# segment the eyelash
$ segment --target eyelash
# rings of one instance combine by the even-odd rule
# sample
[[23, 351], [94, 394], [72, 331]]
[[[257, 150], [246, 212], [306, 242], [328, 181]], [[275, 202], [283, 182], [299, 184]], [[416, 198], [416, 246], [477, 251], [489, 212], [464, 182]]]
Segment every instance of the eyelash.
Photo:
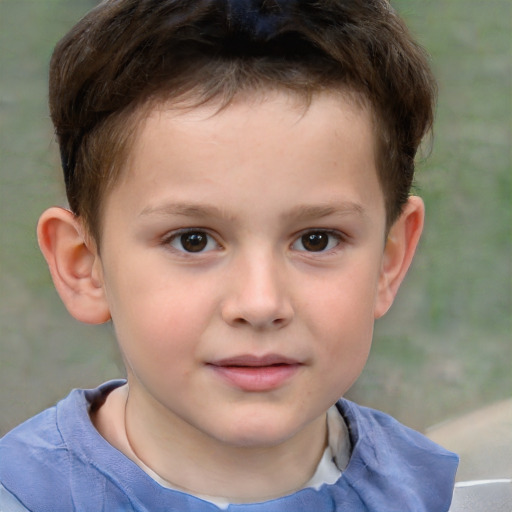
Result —
[[[172, 233], [163, 239], [163, 245], [169, 246], [174, 250], [185, 255], [194, 254], [203, 254], [222, 247], [217, 241], [207, 230], [199, 228], [192, 228], [188, 229], [183, 229]], [[312, 229], [304, 231], [295, 238], [290, 248], [299, 252], [314, 254], [318, 253], [320, 254], [334, 251], [347, 239], [344, 235], [338, 231], [322, 229]], [[195, 244], [198, 250], [189, 250], [184, 247], [185, 237], [196, 235], [196, 241], [188, 240]], [[308, 250], [304, 245], [309, 235], [309, 242], [314, 243], [320, 243], [318, 250]], [[299, 249], [296, 244], [302, 244], [303, 249]], [[327, 237], [323, 246], [324, 241], [321, 237]], [[181, 247], [177, 247], [174, 243], [181, 245]], [[318, 237], [315, 241], [313, 237]]]
[[[327, 253], [336, 250], [340, 244], [341, 244], [347, 239], [343, 234], [335, 230], [317, 229], [311, 229], [301, 233], [292, 244], [291, 247], [300, 252], [310, 253], [314, 254], [319, 253]], [[313, 236], [321, 236], [319, 237], [327, 236], [326, 245], [318, 250], [297, 249], [295, 244], [302, 243], [304, 245], [304, 243], [309, 235], [311, 242]]]
[[[190, 229], [184, 229], [172, 233], [163, 240], [163, 244], [170, 247], [176, 251], [185, 254], [199, 254], [220, 248], [221, 246], [211, 234], [209, 234], [207, 230], [198, 228], [192, 228]], [[193, 242], [199, 246], [199, 250], [196, 251], [192, 250], [188, 250], [183, 246], [184, 238], [187, 236], [197, 235], [197, 239]], [[181, 244], [181, 248], [173, 245], [176, 241]], [[204, 240], [205, 246], [200, 246]], [[214, 247], [208, 247], [212, 245], [213, 243]]]

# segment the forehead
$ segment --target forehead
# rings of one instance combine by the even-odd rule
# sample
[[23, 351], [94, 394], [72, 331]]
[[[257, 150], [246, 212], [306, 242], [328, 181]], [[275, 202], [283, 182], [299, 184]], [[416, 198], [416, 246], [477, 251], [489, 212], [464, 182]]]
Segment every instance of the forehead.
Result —
[[[275, 133], [257, 133], [257, 129], [269, 124], [291, 132], [302, 131], [305, 126], [321, 128], [324, 137], [330, 129], [335, 131], [339, 129], [339, 123], [354, 123], [354, 127], [364, 127], [363, 133], [354, 133], [354, 138], [365, 143], [372, 141], [369, 151], [374, 151], [376, 120], [369, 101], [361, 94], [348, 90], [331, 90], [309, 94], [279, 89], [263, 89], [247, 92], [242, 92], [232, 97], [214, 98], [204, 103], [192, 95], [179, 99], [163, 99], [150, 101], [140, 107], [133, 117], [134, 130], [135, 136], [130, 145], [128, 168], [133, 168], [133, 163], [140, 158], [150, 138], [172, 131], [177, 135], [182, 134], [187, 138], [198, 139], [204, 135], [211, 141], [240, 135], [239, 129], [253, 129], [252, 135], [260, 139], [271, 138]], [[172, 143], [172, 136], [168, 142]]]
[[254, 89], [241, 90], [236, 92], [222, 91], [217, 95], [210, 97], [201, 89], [189, 91], [180, 96], [176, 97], [164, 90], [141, 103], [133, 109], [130, 122], [131, 128], [136, 135], [140, 135], [148, 124], [163, 116], [176, 118], [176, 125], [181, 121], [185, 123], [194, 120], [215, 121], [216, 118], [223, 118], [226, 111], [235, 115], [231, 116], [230, 123], [236, 121], [236, 113], [247, 112], [260, 109], [267, 104], [279, 105], [303, 117], [313, 105], [317, 108], [327, 104], [335, 108], [337, 112], [350, 112], [369, 119], [374, 128], [378, 121], [371, 103], [367, 97], [362, 93], [344, 86], [322, 90], [294, 90], [275, 84], [269, 84], [268, 88], [261, 86]]
[[247, 205], [255, 202], [266, 206], [279, 204], [285, 216], [299, 205], [323, 208], [327, 203], [340, 202], [381, 207], [383, 201], [375, 166], [375, 141], [372, 112], [365, 105], [341, 94], [318, 94], [307, 104], [303, 98], [281, 92], [238, 97], [227, 105], [211, 104], [195, 106], [165, 102], [154, 105], [140, 124], [121, 178], [112, 191], [118, 207], [124, 200], [141, 213], [158, 209], [160, 205], [185, 204], [193, 207], [208, 204], [227, 211], [229, 202], [235, 212], [249, 212]]
[[[285, 132], [291, 137], [309, 132], [307, 150], [319, 151], [342, 131], [349, 131], [343, 134], [358, 146], [364, 145], [368, 155], [376, 155], [375, 121], [372, 110], [363, 97], [354, 93], [334, 91], [319, 93], [310, 96], [279, 90], [270, 90], [238, 95], [228, 101], [220, 99], [197, 105], [190, 99], [153, 102], [145, 106], [135, 119], [135, 136], [128, 149], [124, 175], [127, 180], [142, 160], [158, 152], [158, 145], [152, 142], [160, 140], [160, 149], [172, 145], [176, 150], [173, 154], [177, 160], [184, 157], [194, 159], [216, 148], [219, 156], [228, 157], [231, 152], [234, 158], [243, 148], [254, 150], [265, 145], [270, 149], [272, 145], [286, 143], [281, 149], [291, 148], [295, 142], [292, 138], [286, 139]], [[257, 158], [257, 152], [249, 151], [247, 158]], [[179, 151], [184, 145], [188, 147], [188, 152]]]

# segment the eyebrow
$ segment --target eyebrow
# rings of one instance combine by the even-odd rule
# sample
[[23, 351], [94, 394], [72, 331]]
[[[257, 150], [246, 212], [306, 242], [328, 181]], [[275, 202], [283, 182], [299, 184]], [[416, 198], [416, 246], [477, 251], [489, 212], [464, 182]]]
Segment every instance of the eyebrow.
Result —
[[334, 215], [353, 215], [364, 216], [366, 212], [362, 205], [349, 201], [339, 201], [341, 202], [336, 202], [317, 205], [298, 205], [285, 214], [286, 218], [292, 218], [295, 220], [307, 220], [318, 219]]
[[[362, 205], [349, 201], [336, 202], [316, 205], [305, 204], [296, 206], [284, 214], [282, 218], [303, 221], [323, 218], [328, 216], [337, 215], [352, 215], [365, 216], [365, 210]], [[210, 217], [225, 218], [231, 218], [224, 210], [212, 205], [181, 203], [164, 203], [166, 204], [145, 207], [139, 214], [140, 217], [155, 215], [158, 216], [172, 216], [176, 215], [185, 217], [206, 218]]]
[[214, 206], [208, 205], [181, 203], [167, 203], [162, 205], [150, 206], [143, 209], [138, 215], [142, 217], [151, 215], [166, 216], [170, 216], [175, 215], [187, 217], [227, 217], [224, 211]]

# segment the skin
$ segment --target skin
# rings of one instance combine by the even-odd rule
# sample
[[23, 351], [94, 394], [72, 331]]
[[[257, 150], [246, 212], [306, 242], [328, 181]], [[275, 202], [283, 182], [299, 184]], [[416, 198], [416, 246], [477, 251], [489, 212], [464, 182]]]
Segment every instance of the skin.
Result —
[[383, 194], [377, 177], [372, 112], [340, 95], [321, 93], [306, 108], [297, 98], [281, 92], [240, 99], [219, 112], [209, 106], [182, 111], [165, 104], [155, 109], [141, 126], [126, 169], [104, 204], [100, 254], [73, 214], [55, 207], [42, 214], [38, 236], [56, 285], [70, 312], [81, 321], [96, 323], [112, 319], [127, 371], [128, 385], [112, 393], [92, 421], [106, 439], [132, 459], [145, 464], [164, 479], [190, 492], [227, 497], [234, 502], [259, 501], [295, 491], [311, 477], [326, 445], [326, 410], [349, 389], [364, 367], [371, 345], [374, 321], [388, 310], [412, 258], [423, 223], [423, 203], [412, 197], [387, 237]]

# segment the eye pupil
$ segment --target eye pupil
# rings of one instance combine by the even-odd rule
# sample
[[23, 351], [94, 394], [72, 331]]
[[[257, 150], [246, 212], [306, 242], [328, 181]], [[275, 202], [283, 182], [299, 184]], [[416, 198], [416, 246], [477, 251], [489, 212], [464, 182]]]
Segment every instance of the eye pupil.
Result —
[[316, 252], [325, 250], [329, 242], [329, 238], [328, 234], [320, 232], [316, 232], [303, 235], [301, 240], [304, 248], [309, 251]]
[[207, 234], [200, 232], [191, 232], [183, 234], [180, 238], [180, 241], [184, 249], [188, 252], [199, 252], [205, 249], [207, 245], [208, 241]]

